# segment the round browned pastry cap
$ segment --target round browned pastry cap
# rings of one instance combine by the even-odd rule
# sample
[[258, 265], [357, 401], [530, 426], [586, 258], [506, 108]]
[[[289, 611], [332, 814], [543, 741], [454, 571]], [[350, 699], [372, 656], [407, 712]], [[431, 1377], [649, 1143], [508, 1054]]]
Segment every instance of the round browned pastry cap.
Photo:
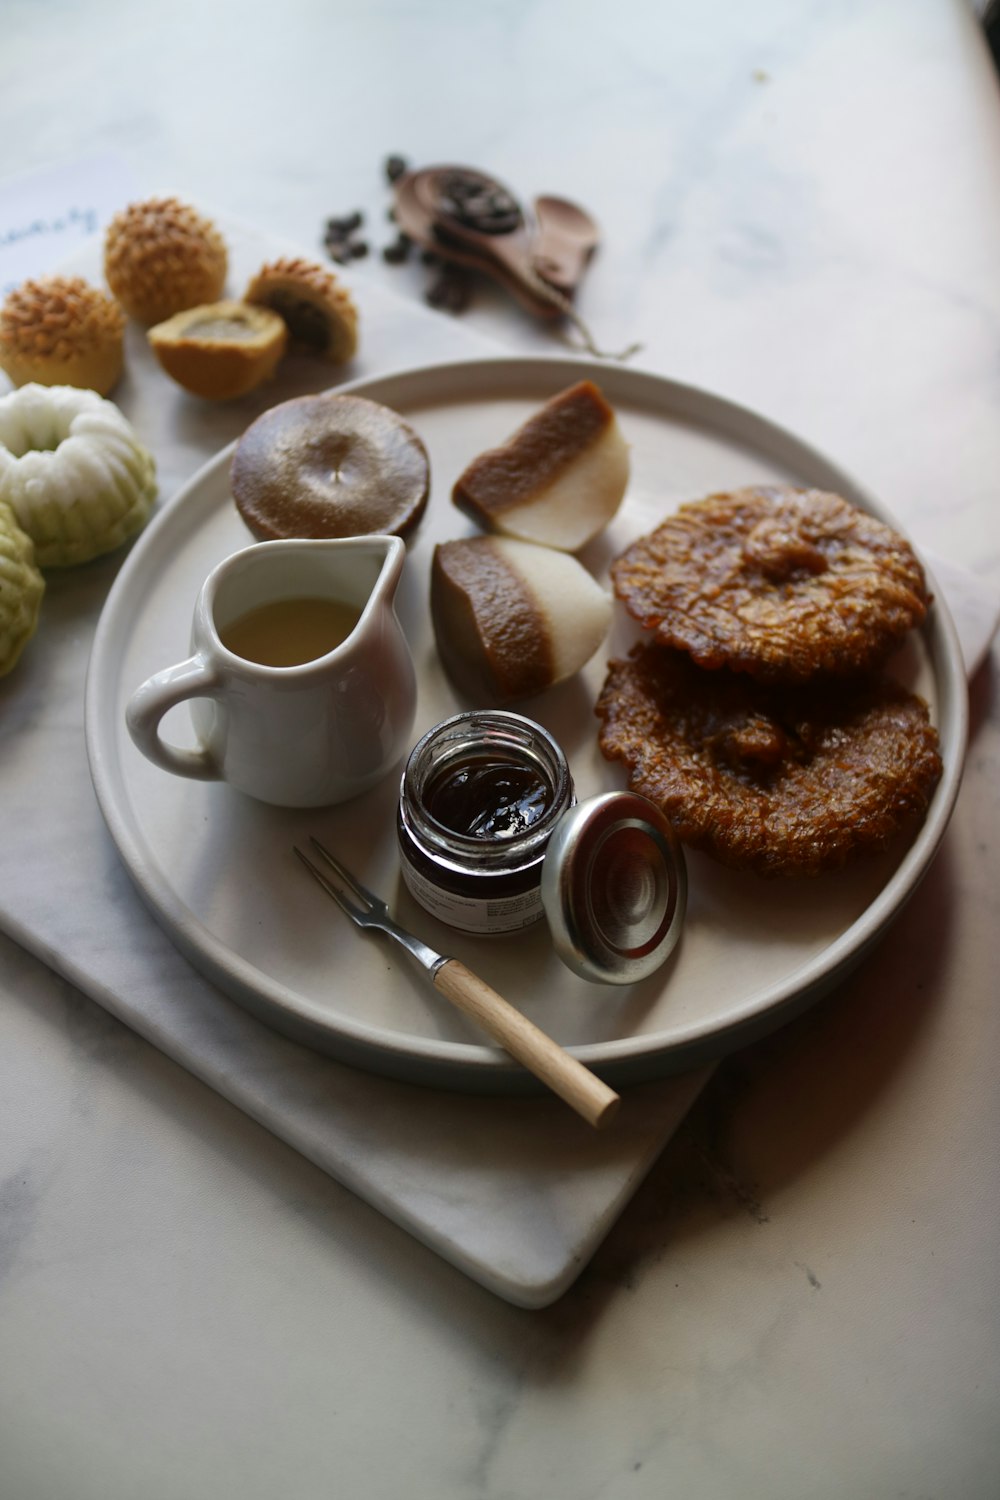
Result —
[[553, 943], [563, 963], [584, 979], [627, 985], [648, 976], [661, 966], [678, 942], [686, 912], [687, 880], [685, 857], [663, 812], [645, 798], [632, 792], [609, 792], [584, 801], [563, 815], [549, 842], [542, 870], [541, 893]]
[[629, 613], [663, 645], [683, 649], [703, 668], [726, 667], [772, 683], [804, 682], [817, 674], [851, 676], [879, 664], [906, 633], [925, 618], [928, 600], [923, 568], [908, 543], [891, 528], [834, 493], [762, 484], [683, 505], [654, 531], [633, 544], [612, 564], [613, 587]]
[[371, 534], [407, 535], [422, 515], [429, 492], [429, 460], [420, 436], [393, 410], [363, 397], [329, 392], [283, 402], [261, 415], [238, 442], [231, 469], [231, 488], [238, 510], [257, 539], [344, 537]]

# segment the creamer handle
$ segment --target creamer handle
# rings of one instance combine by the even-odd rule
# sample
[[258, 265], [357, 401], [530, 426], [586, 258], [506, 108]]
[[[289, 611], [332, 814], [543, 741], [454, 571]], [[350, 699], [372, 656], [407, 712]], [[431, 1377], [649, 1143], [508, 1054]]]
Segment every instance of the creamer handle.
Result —
[[159, 729], [162, 718], [171, 708], [194, 697], [213, 697], [218, 690], [219, 682], [216, 674], [202, 656], [196, 656], [155, 674], [133, 693], [126, 710], [126, 723], [134, 743], [150, 761], [167, 771], [194, 779], [205, 780], [221, 780], [221, 770], [213, 756], [206, 750], [186, 750], [171, 745], [160, 738]]

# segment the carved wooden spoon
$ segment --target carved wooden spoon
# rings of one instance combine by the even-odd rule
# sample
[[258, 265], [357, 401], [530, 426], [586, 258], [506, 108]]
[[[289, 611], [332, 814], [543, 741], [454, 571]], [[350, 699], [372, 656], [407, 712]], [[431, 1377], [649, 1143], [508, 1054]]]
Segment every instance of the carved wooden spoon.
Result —
[[537, 232], [532, 243], [532, 258], [534, 269], [542, 278], [568, 297], [572, 296], [599, 241], [600, 233], [597, 223], [585, 210], [568, 200], [555, 196], [545, 195], [535, 199], [533, 206]]

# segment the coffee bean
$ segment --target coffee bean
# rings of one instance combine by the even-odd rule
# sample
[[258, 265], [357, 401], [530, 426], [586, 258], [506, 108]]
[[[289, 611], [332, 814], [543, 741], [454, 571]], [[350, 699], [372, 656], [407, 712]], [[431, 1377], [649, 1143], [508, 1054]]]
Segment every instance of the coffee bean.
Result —
[[471, 284], [469, 278], [462, 272], [451, 267], [446, 267], [431, 285], [424, 296], [431, 307], [457, 314], [467, 309], [471, 300]]
[[400, 155], [390, 155], [385, 159], [384, 168], [386, 177], [389, 183], [394, 183], [407, 171], [408, 167], [406, 159]]
[[411, 246], [410, 238], [401, 234], [396, 240], [383, 248], [382, 255], [387, 264], [402, 264], [408, 259]]
[[352, 235], [362, 226], [364, 219], [362, 211], [356, 210], [347, 215], [332, 217], [327, 220], [326, 227], [327, 233], [331, 235], [346, 238]]

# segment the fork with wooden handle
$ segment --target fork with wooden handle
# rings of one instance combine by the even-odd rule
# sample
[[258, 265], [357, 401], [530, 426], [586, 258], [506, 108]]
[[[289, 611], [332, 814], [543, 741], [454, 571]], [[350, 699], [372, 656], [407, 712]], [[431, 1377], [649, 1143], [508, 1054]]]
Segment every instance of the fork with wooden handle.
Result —
[[393, 921], [385, 904], [354, 877], [314, 836], [310, 841], [333, 875], [328, 875], [294, 845], [294, 852], [320, 886], [360, 928], [379, 931], [393, 940], [430, 975], [434, 987], [576, 1111], [596, 1129], [607, 1125], [618, 1108], [620, 1096], [458, 960], [438, 953]]

